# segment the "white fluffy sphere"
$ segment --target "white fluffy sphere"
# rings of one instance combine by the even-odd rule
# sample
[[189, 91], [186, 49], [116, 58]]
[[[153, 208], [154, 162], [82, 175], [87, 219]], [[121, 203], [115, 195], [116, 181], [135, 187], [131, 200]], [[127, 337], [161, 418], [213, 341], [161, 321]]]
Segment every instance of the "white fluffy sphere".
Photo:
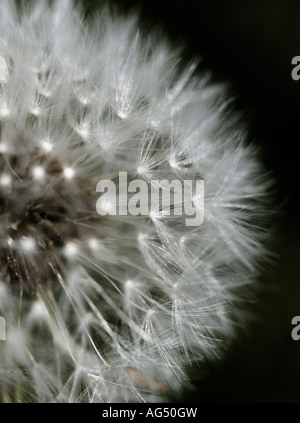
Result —
[[[6, 340], [0, 342], [0, 401], [49, 402], [164, 401], [188, 383], [188, 369], [193, 362], [211, 359], [221, 354], [247, 316], [245, 302], [250, 294], [265, 252], [266, 226], [269, 181], [256, 157], [255, 147], [247, 144], [245, 132], [231, 110], [225, 86], [211, 82], [210, 75], [196, 71], [196, 61], [179, 71], [180, 54], [154, 32], [147, 37], [141, 34], [137, 19], [112, 15], [106, 10], [91, 22], [85, 22], [80, 11], [70, 1], [38, 1], [18, 9], [12, 0], [0, 0], [0, 248], [0, 315], [6, 319]], [[114, 200], [98, 203], [100, 195], [96, 190], [99, 181], [110, 181], [120, 189], [120, 172], [127, 177], [128, 184], [135, 181], [150, 190], [142, 198], [146, 204], [153, 181], [177, 181], [177, 186], [185, 187], [185, 181], [203, 181], [201, 196], [192, 194], [191, 186], [183, 193], [192, 197], [191, 208], [201, 214], [198, 224], [187, 225], [188, 213], [175, 213], [176, 207], [182, 210], [183, 200], [173, 198], [169, 212], [165, 206], [150, 205], [144, 214], [126, 212], [131, 193], [116, 195], [115, 199], [125, 213], [109, 213], [114, 207]]]

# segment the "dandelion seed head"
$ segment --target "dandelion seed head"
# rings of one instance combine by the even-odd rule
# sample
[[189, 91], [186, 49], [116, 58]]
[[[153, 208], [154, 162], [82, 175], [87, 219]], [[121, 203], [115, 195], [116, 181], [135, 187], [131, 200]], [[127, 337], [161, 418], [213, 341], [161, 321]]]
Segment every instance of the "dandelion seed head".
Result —
[[133, 288], [135, 284], [134, 283], [132, 280], [129, 279], [125, 281], [125, 288], [130, 290], [131, 289]]
[[31, 109], [31, 113], [36, 116], [39, 116], [41, 112], [39, 108], [36, 106], [35, 106]]
[[88, 97], [84, 96], [82, 96], [82, 95], [78, 97], [79, 101], [84, 105], [88, 105], [90, 103]]
[[0, 185], [4, 187], [6, 187], [10, 185], [12, 181], [11, 176], [7, 174], [5, 174], [0, 176]]
[[41, 146], [44, 151], [48, 153], [49, 152], [51, 152], [53, 148], [53, 144], [47, 139], [46, 140], [42, 140], [40, 143]]
[[[8, 317], [7, 339], [0, 349], [0, 365], [7, 370], [7, 377], [0, 377], [0, 402], [110, 402], [163, 401], [187, 387], [191, 363], [201, 364], [226, 354], [226, 346], [235, 340], [236, 330], [248, 318], [244, 301], [255, 288], [257, 275], [267, 252], [264, 243], [267, 237], [268, 195], [271, 182], [257, 159], [255, 147], [247, 144], [238, 120], [226, 106], [228, 101], [226, 88], [210, 80], [208, 72], [195, 74], [195, 64], [178, 67], [179, 57], [166, 40], [155, 32], [142, 36], [137, 17], [114, 16], [107, 8], [92, 21], [85, 20], [82, 12], [73, 1], [36, 1], [18, 8], [14, 1], [0, 0], [0, 39], [6, 58], [0, 56], [0, 260], [0, 316]], [[143, 200], [150, 196], [152, 181], [188, 181], [204, 180], [205, 198], [190, 192], [192, 209], [204, 209], [204, 222], [197, 226], [186, 226], [186, 219], [192, 217], [183, 209], [182, 215], [170, 215], [181, 201], [172, 199], [171, 209], [150, 204], [146, 211], [136, 216], [116, 213], [117, 204], [123, 208], [127, 201], [137, 199], [139, 192], [118, 193], [114, 198], [97, 191], [98, 181], [108, 181], [118, 188], [117, 176], [120, 172], [127, 172], [128, 182], [138, 179], [147, 192], [142, 195]]]
[[128, 114], [122, 111], [118, 111], [117, 114], [121, 119], [125, 119], [128, 118]]
[[150, 211], [149, 216], [152, 221], [155, 221], [159, 216], [159, 214], [158, 213], [154, 211]]
[[91, 250], [96, 251], [98, 251], [100, 248], [101, 247], [99, 241], [97, 239], [93, 238], [92, 238], [88, 240], [88, 244], [91, 249]]
[[42, 180], [43, 179], [45, 175], [45, 171], [43, 167], [41, 166], [34, 166], [32, 170], [32, 172], [34, 179], [38, 180]]
[[138, 166], [137, 171], [137, 173], [141, 175], [145, 172], [145, 168], [142, 166]]
[[0, 143], [0, 153], [6, 153], [8, 151], [8, 147], [7, 144], [3, 143]]
[[30, 318], [33, 320], [37, 320], [37, 321], [46, 319], [48, 316], [48, 312], [46, 308], [45, 303], [41, 300], [39, 299], [34, 302], [33, 302], [30, 313]]
[[20, 241], [20, 246], [23, 251], [27, 253], [31, 253], [32, 252], [36, 249], [36, 245], [34, 239], [33, 239], [29, 237], [25, 237], [21, 240]]
[[84, 140], [88, 140], [90, 135], [90, 132], [87, 126], [87, 125], [84, 124], [78, 128], [77, 131], [79, 134]]
[[169, 161], [169, 165], [173, 168], [177, 168], [179, 167], [178, 164], [174, 158], [171, 158]]
[[0, 105], [0, 117], [4, 118], [10, 115], [10, 111], [7, 106], [3, 106], [1, 107]]
[[64, 177], [68, 180], [72, 179], [74, 177], [75, 173], [74, 169], [70, 168], [71, 167], [66, 167], [63, 172], [64, 173]]
[[73, 242], [69, 242], [65, 245], [64, 250], [64, 252], [65, 256], [69, 259], [74, 259], [77, 255], [79, 251], [78, 246]]
[[138, 241], [142, 243], [143, 242], [146, 240], [146, 235], [142, 233], [139, 233], [138, 236]]

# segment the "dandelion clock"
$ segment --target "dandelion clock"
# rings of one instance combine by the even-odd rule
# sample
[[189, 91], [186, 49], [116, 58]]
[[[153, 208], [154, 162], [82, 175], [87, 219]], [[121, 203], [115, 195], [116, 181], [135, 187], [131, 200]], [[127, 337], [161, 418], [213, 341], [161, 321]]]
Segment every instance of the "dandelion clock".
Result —
[[70, 1], [37, 1], [18, 8], [14, 1], [0, 0], [0, 309], [2, 333], [0, 348], [0, 402], [144, 402], [167, 401], [189, 387], [189, 372], [193, 364], [201, 365], [222, 356], [248, 318], [246, 305], [256, 287], [257, 275], [265, 255], [269, 181], [245, 132], [231, 106], [232, 100], [223, 84], [214, 83], [208, 71], [200, 73], [196, 61], [180, 66], [180, 52], [155, 32], [145, 34], [139, 27], [138, 18], [113, 14], [107, 8], [87, 22], [81, 10]]

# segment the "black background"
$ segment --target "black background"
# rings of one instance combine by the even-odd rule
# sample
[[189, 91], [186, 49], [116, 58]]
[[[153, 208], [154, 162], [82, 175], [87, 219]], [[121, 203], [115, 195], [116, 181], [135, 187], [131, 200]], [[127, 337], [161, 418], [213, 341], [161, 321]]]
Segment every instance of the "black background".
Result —
[[[203, 59], [203, 65], [211, 68], [220, 80], [229, 81], [237, 98], [237, 107], [242, 110], [249, 126], [249, 138], [263, 148], [263, 160], [267, 169], [272, 171], [276, 179], [275, 209], [280, 205], [281, 212], [273, 247], [279, 254], [273, 266], [262, 277], [262, 283], [275, 289], [263, 294], [258, 300], [263, 306], [260, 312], [261, 318], [251, 326], [250, 331], [242, 335], [224, 360], [210, 365], [209, 372], [204, 376], [194, 372], [197, 389], [192, 393], [187, 391], [181, 400], [199, 402], [300, 402], [300, 341], [294, 341], [291, 336], [291, 321], [293, 316], [300, 315], [300, 269], [299, 176], [299, 161], [298, 148], [300, 132], [300, 83], [293, 80], [291, 76], [292, 67], [291, 61], [294, 56], [300, 55], [300, 2], [296, 0], [264, 0], [260, 1], [240, 0], [215, 0], [207, 2], [191, 0], [157, 1], [113, 0], [114, 4], [127, 11], [133, 6], [138, 8], [144, 21], [150, 27], [160, 23], [173, 42], [186, 42], [186, 56], [200, 55]], [[91, 1], [83, 2], [91, 15], [101, 1]]]

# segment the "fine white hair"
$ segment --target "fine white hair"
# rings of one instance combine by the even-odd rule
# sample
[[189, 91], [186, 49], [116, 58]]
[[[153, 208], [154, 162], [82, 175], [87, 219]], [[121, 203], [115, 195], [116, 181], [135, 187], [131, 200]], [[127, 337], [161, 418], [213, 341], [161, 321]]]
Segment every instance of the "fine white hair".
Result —
[[[167, 400], [188, 385], [190, 365], [222, 357], [237, 331], [248, 319], [247, 302], [253, 300], [258, 272], [266, 254], [269, 179], [258, 160], [255, 146], [247, 142], [247, 132], [231, 108], [232, 99], [225, 85], [213, 81], [209, 72], [200, 72], [196, 60], [184, 66], [180, 62], [180, 51], [155, 32], [145, 35], [139, 28], [138, 17], [116, 16], [106, 8], [91, 21], [86, 22], [80, 9], [70, 1], [35, 1], [19, 7], [12, 0], [0, 0], [0, 248], [0, 314], [6, 320], [6, 339], [0, 342], [0, 401], [8, 402], [126, 402]], [[186, 226], [186, 216], [169, 215], [159, 210], [150, 210], [148, 215], [98, 215], [96, 185], [101, 180], [117, 181], [119, 172], [126, 172], [130, 180], [139, 179], [149, 184], [154, 180], [204, 180], [204, 222], [197, 226]]]

